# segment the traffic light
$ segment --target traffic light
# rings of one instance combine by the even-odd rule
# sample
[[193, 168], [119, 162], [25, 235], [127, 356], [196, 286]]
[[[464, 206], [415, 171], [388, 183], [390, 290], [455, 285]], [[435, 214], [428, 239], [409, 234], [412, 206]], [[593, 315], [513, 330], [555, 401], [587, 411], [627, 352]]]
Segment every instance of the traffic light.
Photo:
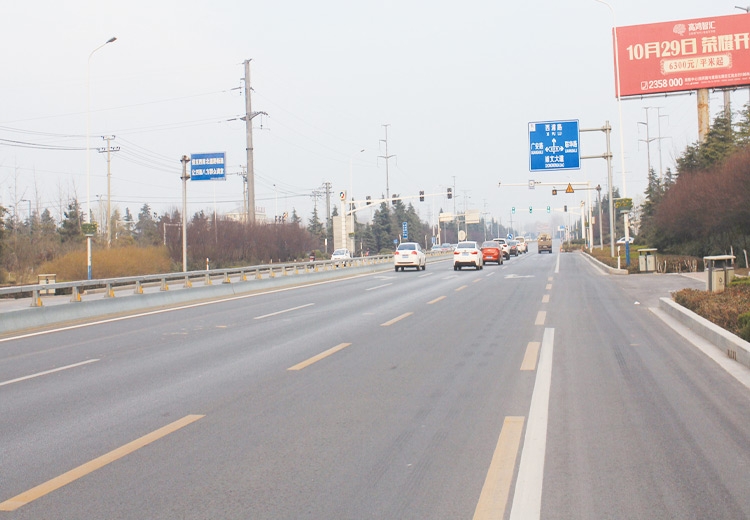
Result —
[[516, 210], [515, 206], [514, 208], [513, 206], [511, 212], [513, 214], [515, 214]]
[[425, 191], [421, 190], [419, 192], [419, 198], [420, 202], [423, 202], [425, 199], [424, 192]]
[[529, 213], [531, 214], [533, 211], [533, 206], [529, 206]]
[[452, 188], [447, 188], [447, 199], [452, 199]]
[[564, 212], [567, 212], [567, 205], [565, 205], [564, 208]]
[[546, 209], [548, 214], [549, 213], [551, 212], [551, 207], [548, 205]]
[[372, 202], [371, 201], [371, 196], [367, 195], [369, 196], [366, 196], [366, 205], [370, 206]]
[[398, 197], [398, 195], [397, 194], [393, 194], [392, 197], [392, 205], [394, 206], [396, 205], [396, 201]]

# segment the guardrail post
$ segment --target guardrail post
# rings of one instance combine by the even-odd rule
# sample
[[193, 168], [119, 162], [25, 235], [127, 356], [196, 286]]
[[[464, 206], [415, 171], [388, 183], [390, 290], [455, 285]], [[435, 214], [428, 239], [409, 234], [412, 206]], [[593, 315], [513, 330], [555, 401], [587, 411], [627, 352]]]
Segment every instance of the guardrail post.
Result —
[[192, 287], [192, 283], [191, 281], [187, 275], [185, 275], [184, 279], [184, 283], [183, 287], [185, 288], [189, 288]]
[[34, 289], [33, 291], [32, 289], [32, 299], [31, 306], [34, 307], [39, 307], [43, 306], [43, 305], [42, 301], [40, 297], [40, 292], [38, 289]]
[[143, 289], [142, 284], [140, 280], [139, 279], [136, 283], [134, 291], [134, 294], [143, 294]]
[[167, 278], [162, 278], [161, 281], [160, 291], [168, 291], [169, 289], [166, 279]]
[[207, 285], [212, 285], [212, 280], [211, 282], [210, 274], [207, 272], [205, 275], [205, 279], [204, 284]]
[[72, 289], [71, 298], [70, 302], [80, 302], [81, 298], [80, 293], [77, 286], [74, 286]]
[[247, 281], [247, 277], [245, 272], [246, 271], [242, 270], [240, 272], [240, 281], [244, 282]]
[[231, 284], [230, 276], [228, 270], [227, 272], [226, 270], [225, 275], [223, 282], [225, 284]]
[[269, 269], [269, 277], [271, 278], [275, 278], [275, 273], [273, 267], [272, 267], [270, 268]]
[[106, 285], [105, 299], [106, 298], [112, 298], [115, 296], [113, 288], [111, 283], [109, 281]]
[[262, 279], [262, 275], [261, 274], [260, 269], [255, 269], [255, 278], [259, 280]]

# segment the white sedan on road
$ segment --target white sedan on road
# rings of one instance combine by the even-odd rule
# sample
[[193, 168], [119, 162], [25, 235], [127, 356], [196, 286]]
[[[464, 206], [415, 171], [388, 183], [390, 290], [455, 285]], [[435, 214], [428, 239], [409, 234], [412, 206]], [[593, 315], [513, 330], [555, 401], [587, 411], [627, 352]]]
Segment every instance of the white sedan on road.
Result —
[[404, 242], [399, 245], [394, 253], [394, 263], [395, 271], [399, 271], [399, 267], [403, 271], [405, 267], [413, 267], [419, 270], [426, 270], [426, 255], [420, 244], [415, 242]]
[[461, 270], [462, 267], [473, 267], [478, 270], [483, 268], [483, 254], [476, 241], [466, 241], [464, 242], [459, 242], [454, 251], [454, 270]]

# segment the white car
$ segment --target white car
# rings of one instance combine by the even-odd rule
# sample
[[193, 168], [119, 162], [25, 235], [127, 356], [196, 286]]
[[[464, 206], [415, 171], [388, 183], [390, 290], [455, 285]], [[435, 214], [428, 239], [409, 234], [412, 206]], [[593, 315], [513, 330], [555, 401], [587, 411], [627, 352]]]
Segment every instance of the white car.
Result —
[[[616, 244], [620, 245], [624, 245], [626, 243], [626, 239], [624, 236], [616, 241]], [[634, 239], [632, 236], [630, 238], [629, 236], [627, 241], [631, 244], [633, 243]]]
[[342, 249], [337, 249], [332, 253], [331, 257], [331, 261], [335, 262], [336, 265], [343, 264], [341, 265], [346, 265], [351, 262], [352, 258], [351, 252], [347, 249], [341, 248]]
[[505, 259], [510, 259], [510, 248], [505, 238], [494, 238], [493, 240], [499, 244], [501, 245]]
[[518, 243], [517, 248], [519, 253], [526, 253], [528, 250], [528, 245], [526, 242], [525, 237], [517, 237], [516, 239]]
[[478, 270], [483, 268], [483, 254], [476, 241], [466, 241], [464, 242], [459, 242], [454, 251], [454, 270], [461, 270], [462, 267], [473, 267]]
[[417, 270], [426, 270], [426, 255], [420, 244], [415, 242], [404, 242], [399, 245], [394, 253], [394, 267], [395, 271], [399, 270], [403, 271], [405, 267], [413, 267]]

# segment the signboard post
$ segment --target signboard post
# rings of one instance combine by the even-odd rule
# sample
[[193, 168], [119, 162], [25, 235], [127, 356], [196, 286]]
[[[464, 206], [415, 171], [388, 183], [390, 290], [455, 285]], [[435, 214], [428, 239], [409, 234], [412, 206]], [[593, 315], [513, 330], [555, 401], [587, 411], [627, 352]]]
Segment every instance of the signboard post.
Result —
[[529, 139], [530, 171], [544, 171], [564, 169], [580, 169], [579, 132], [579, 124], [577, 120], [567, 121], [531, 122], [528, 125]]

